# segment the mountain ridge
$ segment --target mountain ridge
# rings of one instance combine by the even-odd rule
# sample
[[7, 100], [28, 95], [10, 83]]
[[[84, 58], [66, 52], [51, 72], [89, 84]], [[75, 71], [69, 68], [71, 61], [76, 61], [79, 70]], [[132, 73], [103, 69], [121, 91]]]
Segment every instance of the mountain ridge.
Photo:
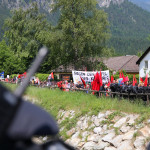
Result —
[[[127, 54], [136, 54], [138, 50], [145, 50], [149, 45], [149, 41], [146, 39], [150, 33], [150, 13], [140, 8], [127, 0], [98, 0], [98, 3], [99, 9], [104, 9], [104, 11], [108, 14], [108, 18], [110, 23], [110, 27], [112, 35], [112, 37], [110, 40], [109, 45], [110, 47], [114, 47], [117, 53], [122, 55]], [[0, 16], [2, 21], [1, 20], [0, 26], [2, 26], [2, 23], [7, 16], [10, 16], [9, 10], [19, 8], [21, 5], [25, 9], [31, 5], [31, 0], [26, 0], [22, 1], [18, 0], [0, 0], [0, 8], [2, 7], [4, 9], [0, 9]], [[37, 2], [38, 6], [39, 6], [40, 10], [46, 14], [48, 20], [54, 25], [56, 25], [59, 18], [60, 14], [59, 12], [53, 13], [51, 13], [51, 9], [53, 9], [49, 6], [54, 3], [54, 0], [32, 0], [32, 2]], [[2, 33], [3, 32], [1, 28], [0, 27], [0, 32]], [[1, 38], [2, 38], [2, 34], [1, 33]]]

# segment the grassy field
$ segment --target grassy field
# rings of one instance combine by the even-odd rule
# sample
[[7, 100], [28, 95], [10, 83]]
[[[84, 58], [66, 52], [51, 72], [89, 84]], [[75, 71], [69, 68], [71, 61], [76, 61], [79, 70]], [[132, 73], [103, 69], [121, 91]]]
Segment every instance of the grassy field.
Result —
[[[72, 118], [67, 118], [60, 123], [59, 126], [61, 129], [63, 126], [63, 130], [59, 133], [61, 137], [65, 140], [69, 138], [71, 138], [65, 133], [71, 129], [76, 126], [77, 121], [78, 121], [80, 116], [84, 116], [85, 114], [92, 115], [96, 115], [100, 112], [108, 110], [113, 110], [114, 112], [108, 117], [107, 121], [100, 123], [109, 124], [112, 122], [110, 120], [122, 113], [120, 112], [133, 113], [140, 114], [139, 118], [136, 122], [136, 124], [139, 124], [146, 120], [150, 118], [150, 110], [149, 106], [146, 106], [141, 103], [143, 102], [137, 101], [133, 101], [131, 102], [127, 100], [124, 100], [112, 99], [108, 97], [104, 97], [98, 98], [94, 95], [81, 92], [65, 92], [58, 90], [60, 89], [51, 90], [47, 88], [45, 88], [29, 87], [25, 93], [26, 96], [32, 99], [32, 101], [36, 102], [36, 104], [40, 106], [53, 115], [55, 119], [57, 119], [59, 110], [75, 110], [75, 116]], [[12, 90], [15, 90], [16, 86], [16, 85], [9, 84], [5, 84], [6, 86]]]
[[[89, 113], [89, 115], [97, 114], [98, 112], [107, 110], [111, 110], [120, 111], [128, 113], [136, 113], [141, 114], [145, 118], [149, 118], [150, 116], [150, 109], [149, 107], [142, 104], [142, 102], [137, 101], [133, 101], [131, 102], [127, 100], [122, 100], [114, 99], [106, 97], [98, 98], [95, 96], [91, 94], [87, 94], [82, 92], [63, 92], [58, 89], [54, 90], [51, 90], [47, 88], [43, 88], [29, 87], [25, 93], [25, 95], [29, 95], [28, 96], [37, 100], [37, 104], [41, 106], [41, 107], [45, 109], [55, 117], [56, 117], [60, 109], [65, 110], [74, 110], [78, 113], [82, 115]], [[15, 89], [16, 85], [7, 85], [10, 89]]]

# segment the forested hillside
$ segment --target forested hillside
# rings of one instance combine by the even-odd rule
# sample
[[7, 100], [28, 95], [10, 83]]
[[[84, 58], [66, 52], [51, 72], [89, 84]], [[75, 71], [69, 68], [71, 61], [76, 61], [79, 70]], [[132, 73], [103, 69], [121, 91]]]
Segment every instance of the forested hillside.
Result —
[[[137, 52], [143, 50], [144, 52], [147, 47], [148, 47], [150, 43], [147, 39], [147, 38], [150, 33], [150, 13], [144, 10], [136, 5], [132, 3], [127, 0], [123, 1], [125, 2], [118, 4], [113, 4], [112, 2], [108, 8], [100, 8], [99, 6], [99, 9], [104, 9], [105, 11], [108, 15], [110, 26], [110, 30], [112, 35], [110, 40], [109, 42], [109, 46], [114, 48], [117, 54], [121, 55], [130, 54], [137, 54]], [[0, 0], [0, 39], [2, 38], [3, 34], [2, 28], [4, 21], [4, 19], [10, 16], [10, 9], [17, 8], [21, 7], [19, 6], [28, 7], [29, 4], [30, 5], [31, 0], [18, 1], [20, 2], [16, 4], [16, 0], [10, 1], [5, 1]], [[51, 12], [51, 8], [49, 6], [54, 2], [51, 0], [42, 0], [44, 1], [38, 0], [32, 0], [37, 2], [41, 12], [45, 14], [46, 14], [47, 19], [54, 25], [56, 25], [60, 16], [60, 12], [58, 11], [54, 13]]]
[[148, 0], [128, 0], [134, 3], [140, 7], [150, 12], [150, 1]]
[[110, 39], [109, 45], [114, 47], [116, 51], [120, 54], [135, 54], [140, 50], [145, 50], [150, 44], [150, 43], [147, 39], [147, 38], [150, 33], [150, 13], [140, 8], [134, 4], [133, 4], [130, 2], [126, 1], [120, 5], [116, 5], [112, 4], [108, 7], [110, 8], [105, 8], [105, 12], [109, 13], [108, 14], [110, 25], [112, 36], [111, 41]]

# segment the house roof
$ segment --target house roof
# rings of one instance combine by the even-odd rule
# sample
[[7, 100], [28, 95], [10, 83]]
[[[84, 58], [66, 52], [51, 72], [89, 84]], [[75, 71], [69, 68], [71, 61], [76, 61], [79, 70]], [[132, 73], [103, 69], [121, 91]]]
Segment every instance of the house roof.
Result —
[[135, 63], [139, 65], [143, 58], [149, 53], [150, 49], [150, 46], [144, 53], [137, 61], [137, 62]]
[[[138, 57], [134, 55], [129, 55], [131, 56], [120, 56], [116, 57], [104, 58], [98, 58], [97, 61], [101, 61], [106, 65], [108, 69], [116, 71], [123, 70], [127, 71], [125, 72], [138, 73], [139, 71], [139, 67], [136, 63], [139, 58], [140, 57]], [[69, 64], [71, 65], [64, 66], [62, 65], [57, 68], [51, 71], [56, 72], [72, 72], [70, 71], [75, 70], [75, 68], [74, 64]], [[81, 71], [86, 70], [86, 67], [85, 66], [80, 66], [82, 67], [77, 70]], [[97, 59], [93, 59], [94, 62]], [[91, 58], [88, 60], [91, 61]]]
[[103, 62], [109, 69], [117, 71], [121, 70], [125, 70], [127, 72], [139, 72], [139, 67], [136, 63], [136, 61], [140, 58], [134, 55], [130, 55], [128, 56], [124, 56], [112, 57], [104, 59]]
[[[69, 73], [67, 72], [72, 72], [72, 70], [75, 70], [75, 66], [72, 64], [68, 64], [70, 65], [64, 66], [62, 65], [57, 68], [51, 71], [54, 72], [60, 72], [60, 73], [64, 72]], [[87, 67], [83, 66], [77, 70], [81, 71], [86, 70], [86, 68]]]

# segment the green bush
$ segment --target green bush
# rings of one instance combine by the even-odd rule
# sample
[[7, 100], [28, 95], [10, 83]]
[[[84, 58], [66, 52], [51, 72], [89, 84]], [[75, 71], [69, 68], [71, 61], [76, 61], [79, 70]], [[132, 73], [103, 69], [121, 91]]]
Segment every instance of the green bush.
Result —
[[10, 75], [11, 80], [15, 75], [17, 78], [18, 74], [14, 74]]
[[44, 81], [48, 79], [49, 74], [45, 74], [37, 73], [35, 76], [39, 78], [39, 80]]
[[[122, 71], [125, 77], [128, 76], [129, 80], [129, 81], [133, 81], [133, 75], [131, 74], [126, 74], [126, 73], [123, 69]], [[119, 76], [120, 72], [118, 72], [120, 71], [116, 72], [115, 76], [114, 74], [114, 79], [119, 79]], [[137, 81], [139, 84], [139, 74], [138, 74], [136, 75], [135, 76]]]
[[[49, 74], [44, 74], [38, 73], [34, 75], [37, 77], [42, 81], [44, 81], [48, 79]], [[14, 74], [10, 75], [11, 80], [14, 76], [18, 76], [18, 74]], [[54, 81], [58, 81], [56, 74], [55, 76], [54, 74]]]

